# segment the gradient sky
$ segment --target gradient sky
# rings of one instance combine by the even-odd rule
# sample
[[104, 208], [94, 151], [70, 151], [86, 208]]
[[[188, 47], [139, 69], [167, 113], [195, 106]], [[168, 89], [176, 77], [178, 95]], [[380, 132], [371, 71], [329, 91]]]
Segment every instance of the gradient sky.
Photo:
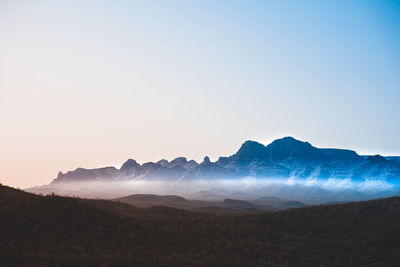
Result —
[[351, 148], [362, 154], [400, 155], [400, 1], [114, 1], [0, 1], [0, 182], [12, 186], [25, 187], [49, 183], [58, 173], [81, 167], [119, 166], [128, 158], [134, 158], [141, 163], [184, 156], [201, 161], [206, 154], [216, 161], [218, 156], [233, 154], [244, 140], [252, 139], [266, 144], [276, 138], [290, 135], [321, 147]]

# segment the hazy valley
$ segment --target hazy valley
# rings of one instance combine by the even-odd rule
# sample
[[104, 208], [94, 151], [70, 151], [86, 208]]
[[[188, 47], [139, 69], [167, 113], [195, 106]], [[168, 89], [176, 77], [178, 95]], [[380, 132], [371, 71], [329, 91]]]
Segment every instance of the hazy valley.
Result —
[[247, 141], [243, 143], [235, 154], [227, 157], [221, 157], [213, 163], [207, 156], [201, 163], [181, 157], [168, 161], [164, 159], [157, 162], [138, 163], [133, 159], [127, 160], [120, 168], [108, 167], [93, 169], [80, 168], [64, 173], [60, 172], [50, 184], [26, 189], [29, 192], [45, 194], [55, 193], [61, 195], [113, 199], [135, 194], [175, 195], [191, 200], [204, 201], [222, 201], [226, 199], [234, 199], [253, 202], [266, 197], [273, 197], [283, 199], [287, 201], [298, 201], [308, 205], [312, 204], [353, 201], [395, 196], [399, 194], [400, 168], [399, 157], [367, 156], [360, 156], [353, 150], [317, 148], [307, 142], [303, 142], [290, 137], [286, 137], [277, 140], [266, 146], [254, 141]]

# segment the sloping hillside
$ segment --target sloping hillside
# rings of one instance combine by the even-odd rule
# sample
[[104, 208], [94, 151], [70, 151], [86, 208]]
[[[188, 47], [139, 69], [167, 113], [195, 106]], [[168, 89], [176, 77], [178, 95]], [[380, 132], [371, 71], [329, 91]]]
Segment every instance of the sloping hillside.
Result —
[[89, 200], [51, 196], [37, 196], [7, 187], [0, 186], [0, 237], [2, 248], [0, 252], [0, 264], [4, 266], [76, 266], [80, 265], [113, 266], [291, 266], [395, 266], [400, 264], [400, 201], [399, 197], [339, 205], [319, 206], [294, 209], [278, 212], [250, 214], [234, 214], [198, 213], [164, 207], [156, 207], [141, 209], [116, 202], [100, 200]]

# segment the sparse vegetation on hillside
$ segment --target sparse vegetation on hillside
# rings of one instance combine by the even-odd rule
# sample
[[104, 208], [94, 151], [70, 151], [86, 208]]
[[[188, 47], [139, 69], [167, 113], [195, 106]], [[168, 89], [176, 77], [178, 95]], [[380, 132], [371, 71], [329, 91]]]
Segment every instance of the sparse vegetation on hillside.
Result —
[[0, 266], [83, 266], [87, 265], [102, 266], [398, 266], [400, 262], [400, 197], [337, 205], [307, 207], [277, 212], [246, 214], [226, 214], [194, 212], [164, 207], [155, 207], [144, 209], [137, 208], [121, 203], [102, 200], [90, 200], [52, 196], [38, 196], [7, 187], [1, 186], [0, 191]]

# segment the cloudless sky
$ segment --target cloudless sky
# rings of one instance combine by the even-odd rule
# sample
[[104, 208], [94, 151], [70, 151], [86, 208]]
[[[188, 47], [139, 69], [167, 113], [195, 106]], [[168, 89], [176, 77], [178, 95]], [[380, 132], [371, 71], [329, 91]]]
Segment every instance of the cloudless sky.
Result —
[[120, 166], [127, 158], [134, 158], [141, 163], [184, 156], [201, 161], [206, 154], [212, 159], [233, 154], [245, 140], [251, 139], [266, 144], [276, 138], [290, 135], [320, 147], [354, 148], [360, 154], [400, 155], [400, 1], [137, 1], [0, 1], [0, 183], [23, 187], [49, 183], [60, 170], [65, 172], [80, 167]]

